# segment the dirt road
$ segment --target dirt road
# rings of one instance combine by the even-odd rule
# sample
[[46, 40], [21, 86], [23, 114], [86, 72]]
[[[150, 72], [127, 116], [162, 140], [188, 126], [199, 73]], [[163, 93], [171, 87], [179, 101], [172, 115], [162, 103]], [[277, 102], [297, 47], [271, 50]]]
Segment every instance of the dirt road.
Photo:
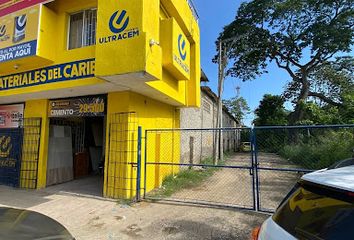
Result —
[[[253, 204], [252, 177], [249, 169], [242, 169], [225, 167], [218, 170], [209, 178], [197, 187], [182, 190], [174, 194], [170, 199], [194, 202], [215, 203], [225, 205], [252, 208]], [[260, 202], [260, 208], [267, 210], [274, 210], [294, 185], [301, 175], [297, 173], [268, 170], [259, 170]], [[258, 158], [261, 167], [274, 168], [298, 168], [295, 166], [275, 154], [259, 153]], [[237, 153], [229, 158], [225, 163], [225, 166], [234, 166], [251, 167], [251, 157], [249, 153]]]

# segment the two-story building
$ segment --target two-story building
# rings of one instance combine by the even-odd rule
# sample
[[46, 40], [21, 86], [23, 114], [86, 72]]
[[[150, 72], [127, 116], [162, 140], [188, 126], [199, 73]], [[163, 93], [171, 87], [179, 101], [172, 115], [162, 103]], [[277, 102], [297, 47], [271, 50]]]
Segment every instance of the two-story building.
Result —
[[[104, 172], [102, 191], [103, 196], [114, 198], [128, 198], [135, 195], [133, 185], [136, 168], [132, 164], [137, 158], [137, 130], [140, 125], [143, 129], [154, 128], [176, 128], [180, 126], [179, 109], [185, 107], [200, 107], [200, 39], [198, 23], [195, 12], [187, 0], [45, 0], [0, 0], [0, 179], [0, 183], [27, 188], [42, 188], [98, 172], [103, 166]], [[152, 150], [155, 156], [168, 149], [157, 146]]]

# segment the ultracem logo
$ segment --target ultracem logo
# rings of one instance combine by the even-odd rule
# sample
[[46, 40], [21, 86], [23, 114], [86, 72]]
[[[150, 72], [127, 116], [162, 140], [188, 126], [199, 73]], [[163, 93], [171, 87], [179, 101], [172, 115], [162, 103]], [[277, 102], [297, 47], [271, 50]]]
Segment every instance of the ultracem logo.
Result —
[[123, 32], [127, 27], [129, 23], [129, 16], [125, 16], [127, 15], [127, 13], [124, 9], [123, 11], [116, 11], [111, 17], [109, 23], [109, 27], [112, 32], [117, 34]]
[[177, 40], [178, 54], [175, 49], [173, 57], [174, 61], [183, 69], [185, 73], [190, 74], [189, 62], [188, 64], [186, 60], [187, 58], [187, 45], [188, 41], [183, 34], [179, 34]]
[[183, 61], [185, 61], [187, 56], [186, 45], [186, 41], [187, 40], [183, 39], [183, 37], [181, 33], [178, 37], [178, 48], [180, 56], [181, 57]]
[[4, 37], [6, 33], [6, 25], [2, 25], [1, 27], [0, 25], [0, 37]]
[[15, 27], [13, 41], [15, 43], [20, 41], [24, 39], [26, 34], [26, 30], [27, 19], [27, 15], [20, 15], [22, 16], [15, 17]]
[[127, 28], [130, 24], [130, 16], [129, 16], [127, 11], [125, 10], [118, 10], [113, 13], [110, 18], [108, 23], [109, 29], [114, 35], [112, 35], [104, 37], [99, 38], [99, 43], [102, 44], [122, 40], [133, 38], [139, 36], [140, 33], [138, 28]]
[[7, 26], [5, 25], [0, 25], [0, 42], [3, 42], [8, 40], [9, 38], [10, 40], [10, 36], [7, 32]]
[[10, 136], [3, 136], [1, 137], [0, 138], [0, 157], [5, 158], [7, 158], [9, 156], [12, 149], [11, 138]]
[[27, 20], [27, 19], [26, 15], [22, 15], [18, 17], [16, 17], [15, 25], [16, 27], [17, 32], [18, 30], [19, 32], [24, 30], [26, 26]]

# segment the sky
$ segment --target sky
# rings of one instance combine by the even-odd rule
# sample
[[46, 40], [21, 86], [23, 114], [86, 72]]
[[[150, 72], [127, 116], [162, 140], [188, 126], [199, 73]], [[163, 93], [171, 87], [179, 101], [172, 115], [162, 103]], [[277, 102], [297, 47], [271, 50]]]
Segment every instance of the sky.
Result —
[[[211, 82], [207, 84], [216, 94], [217, 90], [217, 84], [218, 68], [217, 64], [212, 63], [212, 59], [216, 53], [215, 42], [219, 34], [223, 29], [224, 26], [232, 22], [236, 16], [236, 12], [242, 1], [243, 0], [193, 0], [196, 6], [200, 18], [199, 22], [201, 33], [201, 64], [202, 68]], [[259, 103], [265, 93], [269, 93], [274, 95], [282, 93], [286, 84], [290, 79], [286, 72], [276, 67], [275, 64], [271, 64], [267, 69], [269, 73], [263, 75], [255, 80], [244, 82], [236, 78], [227, 78], [225, 81], [223, 98], [228, 99], [236, 96], [237, 92], [236, 87], [240, 86], [240, 95], [246, 99], [251, 109], [252, 113], [246, 116], [244, 120], [244, 124], [250, 126], [254, 117], [253, 111], [259, 106]], [[292, 108], [289, 104], [285, 107]]]

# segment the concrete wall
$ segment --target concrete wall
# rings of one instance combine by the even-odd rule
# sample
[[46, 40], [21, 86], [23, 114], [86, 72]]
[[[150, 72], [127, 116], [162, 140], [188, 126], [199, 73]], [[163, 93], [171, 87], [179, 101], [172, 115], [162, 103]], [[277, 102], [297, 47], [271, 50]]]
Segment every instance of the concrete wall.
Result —
[[[186, 163], [199, 163], [202, 161], [211, 161], [213, 157], [213, 153], [215, 149], [215, 143], [217, 135], [217, 131], [212, 129], [217, 127], [217, 103], [204, 92], [202, 90], [201, 95], [201, 108], [189, 108], [181, 109], [180, 113], [181, 119], [180, 121], [181, 129], [190, 129], [188, 130], [181, 130], [181, 162]], [[225, 152], [234, 150], [239, 141], [237, 131], [234, 130], [230, 131], [224, 131], [223, 135], [224, 147]], [[237, 127], [237, 123], [235, 121], [225, 110], [223, 113], [223, 128], [233, 128]], [[197, 130], [190, 130], [195, 129]]]

